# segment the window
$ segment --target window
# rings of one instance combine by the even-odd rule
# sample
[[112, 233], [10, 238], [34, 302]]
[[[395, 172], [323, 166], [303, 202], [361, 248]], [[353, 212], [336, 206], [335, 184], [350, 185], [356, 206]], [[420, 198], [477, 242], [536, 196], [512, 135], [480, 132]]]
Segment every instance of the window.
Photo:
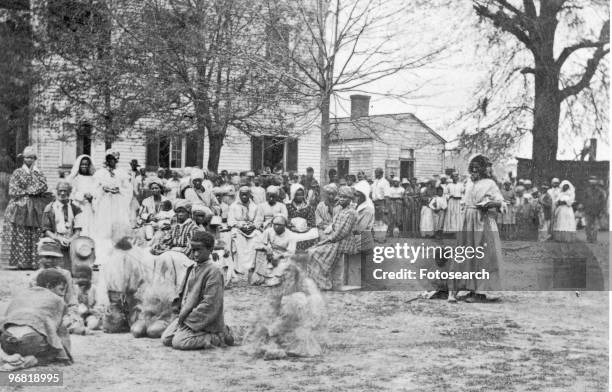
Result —
[[414, 150], [415, 149], [402, 147], [400, 150], [400, 158], [403, 159], [414, 159]]
[[273, 171], [279, 169], [290, 171], [297, 171], [298, 147], [298, 143], [297, 139], [293, 139], [280, 137], [265, 136], [251, 137], [251, 152], [252, 159], [251, 166], [252, 170], [256, 170], [263, 171], [266, 167]]
[[183, 155], [184, 157], [183, 150], [184, 147], [183, 142], [183, 138], [179, 136], [171, 137], [170, 146], [170, 163], [169, 168], [179, 168], [183, 167]]
[[350, 159], [342, 158], [337, 160], [337, 175], [339, 179], [344, 177], [348, 175], [349, 173], [349, 169], [350, 165], [349, 160]]
[[402, 179], [407, 178], [410, 182], [414, 177], [414, 171], [415, 161], [413, 160], [400, 160], [400, 178]]

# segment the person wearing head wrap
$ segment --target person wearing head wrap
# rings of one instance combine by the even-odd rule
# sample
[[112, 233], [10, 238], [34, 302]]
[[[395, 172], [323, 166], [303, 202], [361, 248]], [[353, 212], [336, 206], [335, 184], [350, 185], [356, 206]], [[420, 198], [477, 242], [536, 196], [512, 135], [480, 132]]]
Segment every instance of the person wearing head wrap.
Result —
[[151, 240], [155, 237], [158, 230], [166, 226], [165, 221], [168, 218], [164, 215], [169, 214], [167, 206], [169, 202], [171, 208], [171, 201], [163, 195], [164, 189], [164, 181], [157, 177], [152, 177], [147, 180], [147, 187], [151, 195], [143, 200], [138, 213], [138, 226], [144, 226], [145, 230], [145, 237], [147, 240]]
[[211, 209], [217, 215], [221, 213], [219, 202], [212, 192], [212, 185], [210, 188], [206, 189], [203, 184], [204, 178], [204, 172], [200, 169], [193, 169], [190, 176], [191, 182], [191, 187], [187, 188], [184, 193], [184, 197], [194, 205], [197, 204], [202, 204]]
[[333, 288], [337, 289], [341, 288], [343, 281], [342, 273], [344, 265], [341, 261], [344, 260], [345, 255], [354, 254], [358, 252], [358, 244], [353, 235], [357, 218], [357, 212], [351, 206], [354, 196], [353, 188], [345, 186], [338, 189], [338, 203], [341, 209], [333, 218], [329, 231], [324, 240], [320, 241], [310, 252], [311, 259], [307, 267], [308, 274], [317, 284], [320, 289], [328, 290]]
[[286, 216], [279, 214], [272, 219], [271, 226], [265, 229], [260, 237], [255, 247], [256, 251], [255, 262], [253, 269], [250, 273], [249, 280], [251, 284], [260, 285], [273, 286], [278, 283], [278, 278], [273, 275], [272, 271], [279, 266], [279, 264], [287, 261], [296, 251], [296, 241], [294, 236], [286, 229], [288, 221]]
[[514, 189], [510, 180], [505, 180], [500, 191], [503, 197], [503, 202], [501, 210], [498, 216], [497, 221], [500, 231], [500, 235], [502, 239], [513, 240], [516, 236], [516, 211], [517, 207], [516, 200], [516, 194]]
[[551, 236], [550, 232], [551, 228], [550, 226], [552, 214], [552, 199], [550, 195], [547, 191], [549, 188], [549, 184], [543, 183], [539, 185], [541, 191], [539, 196], [536, 200], [535, 208], [538, 219], [538, 241], [543, 242], [548, 240]]
[[390, 187], [388, 180], [384, 177], [384, 173], [383, 169], [379, 167], [375, 169], [375, 178], [371, 186], [371, 198], [375, 206], [376, 214], [375, 218], [377, 227], [388, 223], [387, 220], [387, 216], [385, 208], [386, 200], [385, 198], [388, 196]]
[[306, 224], [306, 228], [313, 231], [310, 236], [315, 238], [304, 240], [299, 240], [296, 246], [298, 250], [307, 250], [318, 241], [318, 231], [316, 227], [315, 209], [306, 200], [306, 195], [305, 188], [298, 183], [291, 195], [291, 201], [287, 206], [288, 217], [290, 224], [290, 230], [297, 230], [292, 226], [295, 218], [299, 218], [305, 220]]
[[181, 180], [181, 176], [178, 170], [171, 170], [171, 178], [165, 181], [165, 196], [169, 199], [173, 201], [179, 196]]
[[261, 230], [264, 230], [271, 225], [272, 218], [278, 214], [288, 217], [288, 213], [287, 208], [284, 203], [280, 199], [281, 196], [280, 191], [280, 187], [275, 185], [270, 185], [266, 190], [266, 202], [262, 203], [258, 205], [258, 220], [262, 222]]
[[115, 150], [110, 149], [105, 152], [105, 162], [102, 168], [96, 170], [94, 177], [98, 185], [93, 207], [94, 213], [93, 226], [95, 229], [92, 233], [92, 237], [96, 243], [96, 248], [97, 262], [102, 264], [108, 259], [107, 255], [112, 251], [113, 246], [111, 238], [113, 225], [132, 227], [136, 224], [131, 221], [130, 206], [133, 195], [133, 189], [129, 181], [129, 177], [127, 173], [117, 167], [117, 155]]
[[402, 197], [403, 201], [402, 216], [402, 236], [410, 238], [411, 237], [416, 237], [419, 235], [420, 213], [421, 208], [418, 181], [414, 178], [412, 182], [405, 178], [402, 181], [405, 191]]
[[81, 218], [82, 228], [81, 235], [90, 236], [93, 231], [93, 222], [94, 212], [93, 210], [94, 196], [97, 190], [97, 184], [94, 177], [95, 169], [90, 155], [81, 155], [76, 160], [72, 168], [68, 179], [72, 186], [72, 200], [81, 210]]
[[572, 206], [575, 201], [575, 188], [569, 181], [563, 180], [560, 185], [561, 191], [557, 200], [557, 206], [554, 213], [554, 223], [552, 236], [555, 241], [562, 242], [574, 242], [576, 238], [576, 224], [575, 215]]
[[319, 233], [319, 240], [324, 239], [326, 230], [328, 232], [334, 217], [342, 208], [336, 203], [337, 191], [335, 184], [329, 184], [324, 186], [320, 201], [315, 210], [315, 223]]
[[388, 231], [387, 229], [388, 234], [397, 237], [402, 229], [403, 218], [402, 213], [404, 208], [403, 197], [405, 189], [400, 186], [400, 181], [399, 177], [395, 176], [391, 178], [391, 179], [389, 188], [385, 197], [385, 209], [388, 213], [387, 217]]
[[374, 246], [374, 240], [372, 231], [374, 226], [375, 214], [374, 206], [369, 197], [370, 186], [361, 182], [354, 185], [357, 216], [354, 229], [353, 229], [358, 245], [359, 254], [356, 256], [349, 256], [349, 265], [355, 257], [359, 260], [359, 265], [364, 266], [371, 260], [372, 250]]
[[433, 237], [435, 233], [434, 211], [431, 207], [431, 202], [436, 196], [436, 178], [431, 178], [424, 180], [425, 186], [421, 190], [420, 198], [421, 204], [419, 222], [419, 229], [421, 237]]
[[53, 200], [47, 192], [47, 181], [43, 173], [38, 170], [35, 163], [37, 158], [35, 148], [29, 145], [23, 152], [23, 165], [15, 170], [9, 179], [8, 194], [10, 199], [4, 213], [4, 220], [0, 258], [0, 262], [5, 265], [15, 266], [20, 269], [37, 269], [36, 245], [43, 234], [41, 227], [42, 214], [45, 206]]
[[189, 201], [182, 199], [175, 200], [174, 208], [176, 223], [171, 228], [169, 234], [151, 249], [151, 254], [159, 255], [167, 251], [172, 251], [182, 253], [188, 257], [191, 255], [190, 241], [193, 234], [197, 229], [197, 226], [191, 218], [192, 205]]
[[236, 265], [236, 271], [241, 274], [245, 274], [253, 267], [255, 260], [255, 245], [257, 241], [257, 237], [261, 234], [260, 228], [263, 222], [261, 218], [262, 214], [258, 213], [258, 207], [252, 200], [249, 186], [243, 186], [238, 191], [238, 197], [234, 203], [229, 207], [227, 223], [232, 232], [232, 239], [233, 243], [232, 248]]
[[503, 197], [495, 181], [487, 176], [487, 159], [481, 155], [470, 160], [468, 167], [473, 185], [467, 189], [464, 198], [465, 210], [462, 216], [460, 229], [457, 233], [457, 246], [466, 248], [481, 249], [483, 254], [469, 256], [465, 253], [455, 258], [450, 264], [450, 271], [457, 273], [472, 272], [486, 270], [490, 279], [481, 279], [471, 278], [450, 280], [449, 285], [449, 301], [454, 302], [465, 297], [457, 297], [459, 290], [468, 292], [467, 301], [493, 301], [499, 299], [492, 291], [501, 290], [500, 267], [502, 263], [502, 254], [501, 243], [496, 221], [496, 210], [500, 208], [503, 201]]

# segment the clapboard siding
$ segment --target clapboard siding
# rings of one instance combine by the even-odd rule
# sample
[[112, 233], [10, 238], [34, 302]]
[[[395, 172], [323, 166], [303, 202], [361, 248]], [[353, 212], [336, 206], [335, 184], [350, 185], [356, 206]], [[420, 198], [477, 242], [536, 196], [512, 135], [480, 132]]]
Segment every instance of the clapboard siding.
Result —
[[308, 167], [312, 167], [317, 178], [320, 168], [320, 159], [321, 155], [320, 140], [320, 132], [318, 127], [313, 127], [313, 129], [301, 136], [298, 140], [298, 173], [305, 173]]
[[[233, 128], [229, 128], [227, 134], [226, 139], [222, 148], [219, 161], [219, 171], [224, 170], [240, 172], [241, 171], [250, 170], [251, 166], [251, 142], [250, 137]], [[204, 161], [202, 167], [206, 167], [209, 157], [209, 145], [208, 136], [206, 136], [204, 142]]]
[[[337, 131], [330, 152], [330, 167], [334, 167], [337, 158], [350, 158], [350, 172], [355, 173], [359, 170], [364, 170], [367, 175], [373, 176], [375, 169], [379, 167], [385, 169], [387, 161], [398, 161], [402, 158], [407, 158], [405, 149], [412, 149], [415, 163], [415, 177], [429, 177], [443, 172], [443, 157], [445, 141], [425, 125], [412, 114], [394, 114], [372, 116], [352, 122], [348, 119], [336, 119], [333, 126]], [[372, 159], [364, 160], [364, 152], [368, 148]]]
[[328, 170], [331, 168], [337, 168], [337, 161], [342, 158], [349, 159], [349, 170], [352, 175], [359, 171], [363, 171], [367, 173], [371, 172], [373, 165], [373, 142], [370, 138], [365, 140], [349, 140], [342, 142], [338, 141], [334, 142], [330, 145], [329, 152], [330, 160], [329, 158]]

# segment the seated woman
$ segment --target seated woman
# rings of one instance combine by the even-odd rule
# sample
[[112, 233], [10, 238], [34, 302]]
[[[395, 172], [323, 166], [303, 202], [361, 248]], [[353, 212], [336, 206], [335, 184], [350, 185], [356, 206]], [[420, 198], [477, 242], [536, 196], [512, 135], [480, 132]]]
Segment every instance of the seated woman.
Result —
[[245, 274], [252, 268], [255, 258], [255, 249], [254, 247], [258, 240], [257, 237], [262, 234], [258, 229], [262, 223], [261, 219], [258, 213], [258, 206], [251, 200], [250, 187], [244, 186], [239, 189], [239, 197], [230, 207], [228, 214], [228, 225], [231, 229], [232, 239], [232, 243], [231, 247], [236, 267], [235, 268], [239, 274]]
[[204, 185], [205, 176], [203, 171], [199, 169], [194, 169], [191, 173], [191, 187], [187, 188], [184, 193], [184, 198], [193, 205], [202, 204], [214, 211], [217, 215], [221, 213], [219, 202], [212, 192], [213, 188], [211, 183], [207, 180], [206, 185], [210, 186], [206, 189]]
[[258, 205], [258, 219], [261, 223], [260, 229], [264, 230], [270, 226], [273, 218], [277, 215], [283, 215], [286, 219], [288, 216], [286, 205], [282, 203], [281, 192], [281, 187], [274, 185], [270, 185], [266, 190], [266, 202], [262, 203]]
[[321, 355], [324, 347], [327, 342], [327, 315], [325, 303], [315, 283], [293, 262], [287, 262], [279, 273], [280, 277], [279, 281], [267, 303], [260, 307], [254, 322], [251, 326], [244, 340], [253, 355], [269, 360], [284, 358], [288, 356], [299, 357], [309, 357]]
[[287, 220], [284, 216], [279, 214], [272, 219], [272, 227], [265, 229], [260, 239], [260, 243], [255, 247], [256, 251], [256, 256], [254, 268], [250, 272], [249, 280], [251, 284], [257, 285], [262, 284], [269, 286], [277, 284], [278, 278], [274, 278], [273, 270], [278, 267], [280, 263], [295, 254], [296, 248], [296, 242], [291, 234], [286, 230]]
[[[311, 239], [301, 240], [297, 241], [297, 250], [306, 250], [318, 242], [318, 231], [316, 227], [316, 223], [314, 207], [310, 205], [306, 202], [305, 191], [303, 186], [299, 184], [295, 184], [291, 197], [291, 202], [287, 207], [289, 222], [289, 229], [294, 232], [300, 237], [308, 231], [313, 231], [311, 235]], [[299, 227], [299, 221], [294, 218], [300, 218], [305, 220], [306, 224], [304, 228]]]
[[164, 187], [161, 179], [155, 177], [148, 179], [148, 188], [152, 195], [144, 199], [138, 213], [138, 218], [137, 222], [139, 226], [145, 226], [145, 239], [149, 241], [154, 239], [154, 235], [161, 227], [158, 214], [164, 210], [164, 203], [169, 200], [163, 194]]
[[67, 287], [66, 277], [60, 272], [54, 269], [48, 269], [40, 272], [36, 279], [37, 286], [29, 288], [16, 294], [9, 303], [0, 323], [0, 359], [4, 363], [0, 367], [0, 371], [13, 371], [54, 362], [72, 363], [70, 352], [70, 339], [67, 329], [62, 325], [62, 320], [67, 310], [63, 297]]
[[176, 223], [172, 226], [168, 237], [163, 239], [155, 246], [151, 249], [151, 253], [155, 255], [159, 255], [167, 251], [173, 251], [185, 254], [188, 257], [190, 253], [190, 242], [192, 234], [197, 229], [195, 222], [190, 218], [192, 205], [188, 201], [180, 199], [176, 201], [174, 209], [176, 216]]

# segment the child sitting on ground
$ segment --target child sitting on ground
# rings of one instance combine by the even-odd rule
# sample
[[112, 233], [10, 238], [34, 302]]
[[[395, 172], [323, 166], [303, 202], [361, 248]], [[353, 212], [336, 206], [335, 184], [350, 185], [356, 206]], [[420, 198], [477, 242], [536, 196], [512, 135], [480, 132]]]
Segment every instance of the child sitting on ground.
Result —
[[79, 317], [72, 324], [68, 325], [68, 329], [71, 334], [87, 334], [91, 331], [101, 329], [101, 314], [96, 308], [95, 294], [96, 290], [92, 283], [92, 273], [91, 268], [84, 266], [77, 266], [74, 275], [74, 285], [78, 303], [76, 315]]
[[40, 271], [37, 275], [36, 285], [16, 294], [10, 302], [0, 322], [0, 359], [2, 363], [0, 371], [13, 371], [53, 362], [72, 363], [70, 352], [70, 338], [66, 329], [62, 322], [67, 310], [63, 298], [68, 285], [64, 275], [56, 269], [50, 268]]

